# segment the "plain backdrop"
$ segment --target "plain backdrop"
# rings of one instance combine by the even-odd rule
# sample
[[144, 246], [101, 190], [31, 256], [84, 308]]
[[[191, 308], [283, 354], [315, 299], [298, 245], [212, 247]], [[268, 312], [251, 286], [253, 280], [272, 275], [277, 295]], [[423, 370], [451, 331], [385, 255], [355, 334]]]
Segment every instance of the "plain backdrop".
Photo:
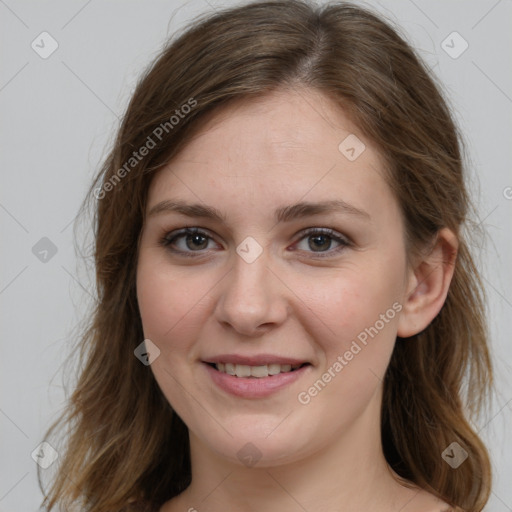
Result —
[[[84, 195], [111, 142], [138, 76], [161, 48], [165, 40], [196, 15], [236, 4], [231, 1], [198, 0], [190, 1], [30, 1], [0, 0], [0, 170], [1, 270], [0, 277], [1, 351], [0, 440], [0, 511], [24, 512], [38, 510], [41, 498], [36, 476], [36, 464], [30, 455], [44, 438], [45, 430], [63, 407], [65, 376], [63, 363], [69, 354], [75, 328], [87, 312], [95, 280], [74, 251], [73, 221]], [[494, 512], [512, 511], [512, 442], [511, 327], [512, 307], [511, 276], [512, 244], [510, 234], [512, 211], [512, 77], [509, 54], [512, 47], [512, 0], [399, 0], [390, 2], [365, 2], [395, 22], [442, 81], [469, 149], [471, 182], [478, 206], [478, 221], [489, 235], [480, 260], [487, 290], [498, 394], [485, 421], [478, 427], [492, 454], [496, 482], [488, 510]], [[50, 56], [44, 55], [58, 45]]]

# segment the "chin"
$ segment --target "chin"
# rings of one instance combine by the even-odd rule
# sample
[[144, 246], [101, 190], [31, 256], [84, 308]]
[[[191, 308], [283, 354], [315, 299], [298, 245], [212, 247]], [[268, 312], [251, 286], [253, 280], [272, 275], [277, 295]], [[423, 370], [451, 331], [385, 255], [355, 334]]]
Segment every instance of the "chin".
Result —
[[277, 466], [292, 463], [305, 457], [314, 450], [315, 444], [314, 440], [307, 437], [305, 429], [290, 428], [290, 425], [284, 426], [279, 424], [287, 416], [285, 414], [279, 418], [273, 417], [267, 420], [255, 416], [233, 419], [226, 428], [229, 433], [222, 429], [215, 429], [215, 434], [211, 428], [203, 432], [195, 430], [195, 435], [201, 439], [201, 444], [219, 456], [229, 461], [243, 466], [260, 468]]

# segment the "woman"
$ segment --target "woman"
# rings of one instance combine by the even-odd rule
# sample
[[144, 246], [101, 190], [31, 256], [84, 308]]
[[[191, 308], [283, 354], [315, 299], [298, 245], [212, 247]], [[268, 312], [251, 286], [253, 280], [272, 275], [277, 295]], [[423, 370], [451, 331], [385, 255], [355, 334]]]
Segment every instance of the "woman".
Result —
[[62, 423], [70, 429], [64, 458], [44, 504], [50, 509], [109, 511], [130, 510], [277, 510], [482, 511], [490, 493], [490, 465], [486, 449], [465, 415], [478, 414], [492, 378], [483, 313], [481, 284], [463, 232], [469, 206], [459, 140], [450, 112], [431, 76], [406, 42], [383, 19], [348, 3], [314, 7], [303, 1], [256, 2], [210, 15], [196, 21], [164, 50], [137, 85], [111, 152], [88, 195], [97, 200], [96, 230], [97, 308], [81, 343], [85, 365]]

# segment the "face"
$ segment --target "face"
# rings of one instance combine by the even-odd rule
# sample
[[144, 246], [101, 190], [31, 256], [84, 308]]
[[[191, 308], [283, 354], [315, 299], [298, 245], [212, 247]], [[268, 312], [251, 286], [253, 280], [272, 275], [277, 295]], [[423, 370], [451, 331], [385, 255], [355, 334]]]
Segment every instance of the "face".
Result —
[[211, 118], [180, 154], [154, 177], [149, 190], [145, 225], [141, 237], [137, 277], [137, 292], [144, 333], [161, 351], [150, 367], [163, 393], [189, 429], [193, 441], [217, 456], [241, 462], [250, 441], [256, 447], [260, 465], [276, 465], [303, 458], [334, 444], [363, 420], [369, 408], [378, 415], [382, 380], [394, 346], [402, 302], [407, 292], [407, 269], [403, 227], [399, 207], [384, 177], [383, 163], [377, 150], [332, 102], [322, 94], [305, 89], [299, 93], [282, 90], [253, 101], [231, 106]]

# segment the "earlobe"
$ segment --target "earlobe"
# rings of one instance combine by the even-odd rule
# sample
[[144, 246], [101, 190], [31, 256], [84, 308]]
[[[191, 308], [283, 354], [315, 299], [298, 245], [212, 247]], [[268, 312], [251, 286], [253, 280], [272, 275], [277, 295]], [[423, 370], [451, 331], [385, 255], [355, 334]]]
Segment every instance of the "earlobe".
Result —
[[407, 290], [402, 303], [403, 307], [399, 320], [397, 333], [399, 337], [406, 338], [414, 335], [424, 330], [438, 314], [446, 299], [455, 267], [458, 245], [457, 236], [447, 228], [443, 228], [438, 232], [436, 241], [431, 251], [420, 259], [411, 270]]

